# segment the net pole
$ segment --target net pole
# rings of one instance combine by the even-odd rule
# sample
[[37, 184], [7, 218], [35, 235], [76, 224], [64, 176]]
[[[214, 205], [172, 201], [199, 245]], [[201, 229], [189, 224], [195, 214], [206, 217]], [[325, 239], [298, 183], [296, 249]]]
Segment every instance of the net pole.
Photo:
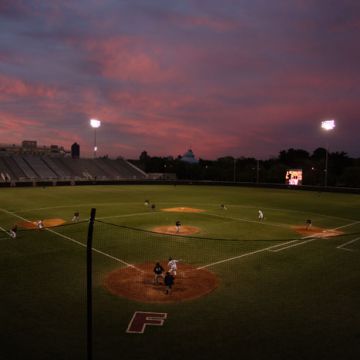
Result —
[[87, 265], [86, 264], [87, 270], [87, 360], [92, 360], [93, 356], [93, 328], [92, 299], [92, 249], [93, 231], [96, 209], [92, 207], [90, 215], [90, 219], [88, 228], [87, 245], [87, 257], [86, 261]]

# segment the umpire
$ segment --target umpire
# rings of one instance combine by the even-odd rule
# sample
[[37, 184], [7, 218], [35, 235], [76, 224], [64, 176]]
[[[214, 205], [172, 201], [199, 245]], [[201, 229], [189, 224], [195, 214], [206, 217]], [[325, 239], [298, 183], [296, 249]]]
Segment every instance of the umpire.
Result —
[[159, 278], [163, 279], [164, 278], [163, 271], [164, 273], [164, 269], [159, 262], [157, 262], [153, 270], [154, 274], [154, 284], [158, 285], [159, 283]]

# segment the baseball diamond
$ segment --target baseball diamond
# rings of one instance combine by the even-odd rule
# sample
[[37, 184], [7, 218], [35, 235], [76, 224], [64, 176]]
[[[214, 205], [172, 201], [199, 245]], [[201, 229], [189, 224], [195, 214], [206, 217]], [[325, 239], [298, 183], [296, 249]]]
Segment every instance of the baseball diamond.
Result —
[[[282, 189], [196, 185], [123, 185], [115, 185], [34, 187], [1, 189], [0, 222], [0, 268], [2, 339], [1, 357], [5, 359], [49, 359], [79, 360], [86, 357], [86, 250], [90, 211], [96, 209], [92, 247], [94, 360], [112, 360], [120, 356], [125, 359], [148, 359], [150, 354], [160, 360], [207, 359], [282, 359], [356, 359], [360, 355], [358, 306], [360, 299], [359, 281], [360, 221], [358, 213], [360, 198], [359, 194], [323, 193]], [[154, 267], [158, 262], [163, 268], [158, 277], [154, 276]], [[163, 279], [168, 274], [173, 277], [173, 284], [165, 285]], [[154, 210], [144, 204], [144, 198], [157, 205]], [[81, 213], [81, 221], [72, 221], [75, 212]], [[45, 226], [40, 230], [35, 226], [40, 219]], [[258, 209], [264, 212], [264, 219], [258, 220]], [[170, 271], [172, 261], [176, 262], [177, 271]], [[17, 227], [16, 238], [9, 231]], [[311, 219], [311, 227], [307, 227], [307, 219]], [[219, 205], [226, 204], [226, 211]]]

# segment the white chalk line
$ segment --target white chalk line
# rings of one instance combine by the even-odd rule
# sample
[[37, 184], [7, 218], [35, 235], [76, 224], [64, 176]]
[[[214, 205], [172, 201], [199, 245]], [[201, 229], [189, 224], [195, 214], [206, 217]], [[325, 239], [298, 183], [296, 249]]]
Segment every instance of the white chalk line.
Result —
[[0, 237], [0, 240], [7, 240], [11, 237], [10, 236], [7, 230], [0, 226], [0, 230], [7, 234], [9, 236], [7, 237]]
[[[95, 248], [92, 248], [92, 252], [93, 251], [118, 262], [122, 263], [122, 264], [135, 269], [141, 272], [143, 272], [144, 271], [140, 269], [131, 264], [124, 261], [107, 253], [101, 251]], [[65, 239], [85, 248], [87, 247], [86, 245], [68, 236], [62, 234], [53, 230], [48, 228], [44, 228], [43, 230], [45, 230]], [[8, 214], [25, 221], [30, 222], [29, 220], [21, 216], [14, 213], [8, 211], [4, 209], [0, 209], [2, 211]]]
[[356, 242], [356, 241], [360, 240], [360, 237], [359, 237], [357, 238], [356, 238], [352, 240], [338, 246], [337, 245], [337, 249], [339, 249], [349, 251], [355, 251], [357, 250], [346, 248], [346, 246]]
[[[310, 239], [305, 241], [299, 242], [297, 242], [293, 244], [288, 246], [282, 247], [279, 249], [271, 250], [269, 251], [275, 252], [279, 252], [290, 248], [309, 243], [316, 240], [323, 239], [322, 235], [324, 235], [324, 231], [307, 236], [301, 238], [298, 240], [301, 240]], [[343, 228], [353, 226], [360, 222], [358, 221], [354, 222], [351, 223], [327, 230], [328, 231], [333, 231], [338, 230]]]
[[0, 230], [1, 230], [6, 233], [8, 233], [8, 231], [2, 227], [0, 225]]
[[[297, 242], [298, 240], [292, 240], [284, 243], [278, 244], [265, 248], [226, 259], [211, 263], [197, 268], [197, 269], [201, 269], [226, 262], [232, 261], [237, 259], [255, 254], [266, 251], [271, 251], [275, 252], [280, 251], [296, 246], [308, 243], [320, 239], [318, 238], [313, 238], [318, 234], [312, 234], [314, 235], [307, 236], [300, 239], [305, 239], [309, 238], [309, 241]], [[277, 224], [257, 221], [245, 219], [228, 217], [210, 213], [203, 212], [202, 214], [218, 217], [225, 219], [229, 219], [237, 221], [243, 221], [252, 223], [263, 224], [280, 227], [285, 227], [288, 225], [282, 224]], [[112, 256], [97, 249], [93, 248], [93, 251], [101, 254], [105, 256], [113, 259], [125, 265], [136, 269], [141, 272], [143, 272], [142, 270], [137, 268], [133, 265], [127, 263], [122, 260]], [[59, 236], [63, 237], [84, 247], [86, 247], [85, 245], [73, 239], [49, 229], [45, 229], [52, 232]], [[135, 216], [140, 214], [138, 213], [136, 214], [130, 214], [111, 216], [99, 218], [100, 219], [118, 217]], [[360, 223], [357, 221], [352, 223], [337, 227], [331, 230], [336, 230], [342, 228], [348, 227]], [[13, 215], [26, 221], [30, 221], [6, 210], [2, 209], [1, 210], [9, 214]], [[142, 214], [150, 214], [155, 212], [147, 212], [145, 213], [139, 213]], [[282, 247], [288, 244], [293, 244], [286, 247]], [[273, 250], [277, 248], [281, 246], [281, 249]]]
[[[210, 267], [216, 265], [231, 261], [239, 259], [245, 257], [249, 256], [263, 252], [268, 251], [274, 247], [278, 246], [279, 244], [268, 247], [243, 254], [233, 257], [225, 259], [218, 261], [202, 266], [195, 268], [198, 270]], [[293, 242], [293, 239], [292, 241], [286, 242], [285, 244]]]
[[[276, 251], [272, 249], [276, 249], [282, 245], [293, 244], [281, 249], [286, 249], [294, 246], [301, 245], [317, 240], [322, 239], [320, 238], [313, 238], [314, 235], [304, 237], [299, 239], [300, 240], [306, 239], [310, 239], [309, 240], [300, 242], [301, 243], [294, 243], [298, 241], [299, 240], [293, 240], [284, 243], [273, 245], [272, 246], [257, 250], [243, 254], [233, 257], [225, 259], [205, 265], [195, 268], [198, 270], [210, 267], [216, 265], [236, 260], [245, 257], [257, 254], [263, 252], [267, 251], [271, 251], [275, 252]], [[332, 229], [333, 230], [338, 230], [338, 229], [347, 227], [352, 226], [359, 223], [359, 221], [357, 221], [352, 223], [337, 227]]]
[[251, 220], [242, 218], [238, 218], [226, 216], [224, 216], [212, 213], [207, 212], [203, 212], [199, 214], [201, 214], [209, 216], [219, 217], [219, 218], [242, 222], [255, 223], [260, 225], [264, 225], [276, 227], [288, 228], [291, 226], [290, 225], [279, 223], [274, 223], [263, 221], [255, 220]]

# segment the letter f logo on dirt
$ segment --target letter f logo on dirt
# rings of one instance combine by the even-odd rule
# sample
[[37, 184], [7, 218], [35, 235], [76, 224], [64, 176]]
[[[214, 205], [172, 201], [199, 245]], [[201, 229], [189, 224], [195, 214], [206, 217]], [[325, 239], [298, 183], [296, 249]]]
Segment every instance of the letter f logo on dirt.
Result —
[[128, 333], [144, 333], [146, 325], [157, 326], [162, 326], [164, 322], [164, 321], [167, 317], [167, 313], [145, 312], [136, 311], [133, 316], [130, 322], [126, 331]]

